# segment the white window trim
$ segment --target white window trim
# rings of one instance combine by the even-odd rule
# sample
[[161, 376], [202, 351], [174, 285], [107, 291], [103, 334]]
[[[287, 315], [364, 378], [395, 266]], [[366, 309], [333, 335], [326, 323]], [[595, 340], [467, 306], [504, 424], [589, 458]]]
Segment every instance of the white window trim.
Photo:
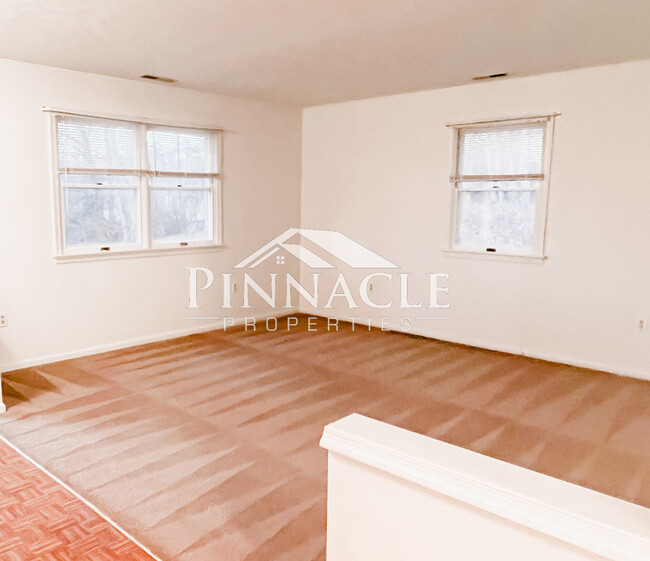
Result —
[[[222, 185], [222, 129], [196, 126], [103, 114], [81, 113], [44, 107], [43, 111], [49, 114], [49, 122], [51, 150], [51, 161], [52, 209], [54, 217], [54, 259], [59, 263], [105, 260], [148, 256], [171, 255], [186, 252], [207, 251], [214, 249], [223, 248]], [[62, 116], [72, 116], [84, 118], [117, 120], [136, 125], [138, 153], [137, 169], [132, 171], [139, 179], [138, 195], [139, 199], [140, 243], [114, 246], [107, 251], [100, 250], [96, 247], [65, 248], [65, 214], [60, 176], [57, 127], [57, 119]], [[165, 243], [153, 243], [151, 239], [150, 204], [150, 195], [153, 188], [148, 183], [145, 163], [146, 153], [146, 143], [142, 141], [142, 136], [148, 128], [155, 128], [156, 126], [182, 129], [211, 131], [216, 139], [216, 148], [213, 152], [213, 169], [218, 170], [211, 174], [212, 210], [212, 240]]]
[[[451, 257], [462, 257], [466, 258], [529, 263], [541, 263], [547, 259], [546, 250], [546, 240], [553, 140], [555, 125], [555, 120], [559, 113], [538, 116], [488, 120], [483, 121], [455, 123], [447, 125], [450, 129], [452, 134], [451, 169], [453, 173], [450, 177], [451, 203], [451, 210], [446, 247], [442, 248], [443, 253]], [[462, 130], [521, 124], [544, 122], [546, 126], [543, 153], [543, 176], [538, 193], [538, 200], [536, 206], [535, 231], [535, 238], [532, 250], [527, 253], [504, 250], [488, 251], [489, 248], [480, 249], [475, 247], [461, 246], [455, 243], [457, 222], [458, 193], [457, 188], [458, 178], [458, 162], [460, 135]]]

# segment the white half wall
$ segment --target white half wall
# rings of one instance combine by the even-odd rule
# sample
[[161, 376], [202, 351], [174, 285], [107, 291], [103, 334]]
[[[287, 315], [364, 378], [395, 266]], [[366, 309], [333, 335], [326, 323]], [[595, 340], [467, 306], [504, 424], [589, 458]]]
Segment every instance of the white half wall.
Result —
[[596, 561], [606, 559], [618, 561], [640, 561], [648, 559], [650, 548], [647, 529], [650, 522], [650, 511], [640, 506], [359, 415], [354, 414], [326, 426], [320, 444], [328, 450], [328, 498], [327, 561], [391, 561], [404, 558], [412, 561], [481, 559], [487, 561], [520, 560]]
[[[338, 230], [397, 264], [416, 279], [423, 279], [426, 273], [445, 272], [450, 274], [451, 320], [414, 322], [412, 331], [437, 338], [650, 379], [650, 330], [638, 330], [638, 321], [650, 319], [650, 185], [650, 102], [650, 60], [308, 108], [303, 112], [302, 227]], [[556, 113], [562, 113], [557, 120], [553, 153], [547, 235], [547, 260], [540, 264], [458, 257], [443, 253], [449, 230], [451, 195], [451, 134], [448, 123]], [[362, 309], [353, 314], [376, 324], [387, 311]], [[387, 286], [377, 281], [373, 299], [385, 303], [390, 297]], [[349, 316], [349, 310], [336, 307], [326, 315]], [[393, 311], [392, 327], [399, 329], [399, 312]]]
[[[286, 229], [300, 225], [301, 140], [301, 113], [298, 109], [197, 92], [176, 87], [108, 77], [10, 61], [0, 60], [0, 155], [3, 180], [0, 189], [0, 310], [8, 312], [8, 327], [0, 329], [0, 349], [4, 371], [49, 361], [179, 335], [221, 325], [218, 320], [207, 323], [184, 320], [188, 298], [188, 266], [210, 267], [216, 274], [230, 271], [233, 265]], [[50, 141], [47, 115], [41, 111], [43, 106], [200, 126], [225, 128], [223, 152], [223, 188], [224, 248], [202, 252], [75, 263], [56, 264], [54, 258]], [[220, 286], [200, 296], [203, 309], [192, 311], [208, 316], [220, 315]], [[252, 310], [232, 310], [232, 316], [257, 316], [269, 313], [255, 301]]]

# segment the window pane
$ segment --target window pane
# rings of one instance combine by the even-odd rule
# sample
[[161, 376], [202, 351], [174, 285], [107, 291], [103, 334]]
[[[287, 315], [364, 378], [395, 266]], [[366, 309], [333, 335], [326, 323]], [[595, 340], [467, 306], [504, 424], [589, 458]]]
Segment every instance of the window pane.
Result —
[[62, 185], [88, 184], [97, 185], [119, 185], [138, 186], [138, 180], [136, 176], [118, 175], [96, 175], [70, 174], [64, 173], [60, 175]]
[[117, 121], [101, 120], [67, 117], [61, 117], [58, 122], [59, 168], [130, 169], [136, 169], [136, 155], [135, 124]]
[[459, 174], [464, 175], [500, 175], [523, 174], [541, 174], [543, 170], [542, 158], [543, 154], [545, 123], [540, 123], [523, 125], [460, 130]]
[[136, 189], [84, 188], [65, 188], [64, 192], [65, 202], [65, 234], [67, 247], [98, 246], [111, 246], [121, 244], [133, 244], [139, 242], [138, 216], [139, 212], [138, 194]]
[[212, 240], [212, 199], [210, 191], [177, 190], [156, 189], [151, 192], [151, 204], [152, 238], [155, 243], [164, 243]]
[[212, 179], [208, 177], [195, 177], [189, 178], [180, 176], [178, 177], [158, 177], [151, 175], [149, 177], [149, 184], [153, 187], [177, 187], [200, 188], [211, 188], [211, 183]]
[[456, 242], [459, 246], [478, 248], [482, 250], [486, 248], [494, 248], [498, 250], [532, 250], [534, 241], [536, 198], [538, 194], [534, 191], [467, 191], [458, 193], [457, 225]]
[[185, 173], [212, 173], [211, 133], [207, 131], [193, 131], [185, 129], [179, 129], [162, 127], [148, 130], [147, 135], [147, 144], [149, 163], [149, 169], [153, 171], [167, 171]]
[[472, 181], [470, 182], [459, 182], [458, 188], [463, 191], [485, 191], [508, 190], [538, 190], [541, 186], [541, 181]]

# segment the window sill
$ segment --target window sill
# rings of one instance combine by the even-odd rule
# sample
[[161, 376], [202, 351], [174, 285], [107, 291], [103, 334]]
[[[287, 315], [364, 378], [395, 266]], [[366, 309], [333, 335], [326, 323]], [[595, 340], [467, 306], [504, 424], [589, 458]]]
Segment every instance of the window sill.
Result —
[[59, 255], [54, 256], [56, 263], [61, 264], [81, 262], [97, 261], [151, 257], [189, 253], [196, 253], [209, 252], [226, 247], [223, 245], [201, 245], [199, 246], [177, 247], [128, 250], [121, 251], [107, 252], [81, 253], [77, 254]]
[[541, 264], [548, 258], [545, 256], [521, 255], [515, 254], [484, 252], [467, 250], [449, 249], [443, 249], [442, 251], [446, 256], [455, 258], [478, 259], [492, 261], [498, 261], [533, 264]]

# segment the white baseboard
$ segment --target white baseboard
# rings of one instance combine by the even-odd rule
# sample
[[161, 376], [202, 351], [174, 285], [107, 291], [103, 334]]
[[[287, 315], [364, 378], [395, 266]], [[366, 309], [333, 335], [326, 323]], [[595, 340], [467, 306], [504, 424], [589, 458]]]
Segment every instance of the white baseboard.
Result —
[[[522, 348], [516, 345], [501, 344], [470, 338], [461, 338], [442, 336], [438, 333], [434, 334], [425, 329], [420, 329], [412, 326], [410, 331], [404, 332], [389, 325], [389, 331], [420, 336], [441, 341], [523, 356], [561, 364], [605, 372], [617, 375], [635, 378], [643, 380], [650, 380], [650, 373], [624, 368], [616, 365], [548, 352]], [[301, 310], [300, 313], [313, 316], [337, 319], [341, 321], [346, 321], [345, 316], [328, 315], [319, 310]], [[368, 318], [357, 318], [354, 323], [365, 326], [371, 326], [379, 329], [383, 326], [379, 322]]]
[[[49, 355], [14, 361], [7, 361], [2, 364], [2, 372], [8, 372], [20, 369], [33, 367], [45, 364], [123, 349], [140, 345], [157, 342], [224, 328], [224, 320], [198, 325], [192, 325], [191, 327], [163, 332], [157, 334], [122, 340], [100, 345]], [[285, 314], [266, 314], [254, 314], [235, 319], [235, 325], [242, 325], [247, 317], [253, 318], [257, 321], [262, 321], [273, 315], [277, 317]]]
[[[650, 380], [650, 374], [623, 368], [614, 365], [536, 350], [523, 349], [515, 345], [501, 345], [490, 342], [468, 338], [443, 337], [438, 334], [433, 334], [425, 329], [414, 328], [407, 333], [448, 342], [512, 354], [599, 371], [645, 380]], [[44, 364], [107, 352], [144, 344], [162, 341], [223, 328], [223, 321], [217, 321], [206, 324], [135, 338], [110, 343], [56, 354], [15, 361], [6, 362], [2, 366], [4, 372], [37, 366]], [[321, 311], [307, 310], [295, 310], [295, 314], [302, 314], [320, 317], [330, 317], [345, 321], [345, 317], [325, 314]], [[356, 324], [381, 328], [380, 322], [357, 319]], [[284, 312], [280, 314], [271, 314], [267, 313], [248, 316], [260, 321], [272, 316], [288, 315]], [[245, 317], [235, 318], [235, 325], [240, 325], [244, 323]]]

